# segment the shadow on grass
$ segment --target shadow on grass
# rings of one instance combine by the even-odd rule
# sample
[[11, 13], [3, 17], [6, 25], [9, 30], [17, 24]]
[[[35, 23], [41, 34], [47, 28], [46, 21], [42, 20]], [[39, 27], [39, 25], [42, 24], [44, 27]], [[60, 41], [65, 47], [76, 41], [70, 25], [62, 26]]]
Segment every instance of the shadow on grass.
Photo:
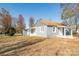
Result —
[[25, 41], [21, 41], [11, 45], [0, 47], [0, 55], [6, 55], [4, 53], [14, 50], [19, 49], [23, 47], [24, 47], [35, 44], [39, 42], [44, 41], [44, 39], [40, 40], [31, 42], [27, 42], [25, 39]]

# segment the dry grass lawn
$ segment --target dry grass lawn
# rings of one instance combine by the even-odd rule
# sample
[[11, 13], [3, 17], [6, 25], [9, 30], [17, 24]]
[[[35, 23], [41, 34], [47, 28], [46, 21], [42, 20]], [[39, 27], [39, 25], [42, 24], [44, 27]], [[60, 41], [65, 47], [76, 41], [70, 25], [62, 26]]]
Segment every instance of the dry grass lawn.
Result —
[[27, 36], [15, 35], [17, 36], [0, 36], [0, 55], [11, 56], [15, 55], [16, 56], [53, 56], [53, 55], [57, 56], [62, 55], [60, 56], [66, 55], [64, 56], [68, 55], [70, 56], [73, 55], [79, 55], [79, 38], [69, 39], [65, 39], [57, 37], [48, 38], [38, 37], [33, 36], [35, 37], [31, 36], [33, 37]]

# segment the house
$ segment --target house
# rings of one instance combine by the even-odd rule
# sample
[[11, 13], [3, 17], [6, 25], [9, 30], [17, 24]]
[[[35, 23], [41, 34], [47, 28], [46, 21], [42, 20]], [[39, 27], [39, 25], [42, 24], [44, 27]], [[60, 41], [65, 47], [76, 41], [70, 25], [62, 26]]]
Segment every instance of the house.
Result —
[[46, 20], [42, 19], [43, 20], [38, 20], [35, 25], [35, 27], [33, 27], [29, 28], [29, 27], [24, 30], [23, 31], [23, 35], [37, 36], [50, 37], [54, 36], [65, 37], [63, 38], [68, 37], [72, 37], [73, 35], [72, 34], [72, 30], [66, 26], [62, 23], [59, 23]]

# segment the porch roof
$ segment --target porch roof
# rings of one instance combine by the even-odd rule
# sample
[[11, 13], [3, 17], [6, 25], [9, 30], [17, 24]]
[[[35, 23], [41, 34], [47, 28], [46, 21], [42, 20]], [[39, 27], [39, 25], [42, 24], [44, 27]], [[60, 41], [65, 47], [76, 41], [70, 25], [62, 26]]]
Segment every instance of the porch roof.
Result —
[[65, 24], [56, 22], [52, 22], [47, 20], [42, 20], [39, 22], [43, 25], [54, 26], [65, 26]]

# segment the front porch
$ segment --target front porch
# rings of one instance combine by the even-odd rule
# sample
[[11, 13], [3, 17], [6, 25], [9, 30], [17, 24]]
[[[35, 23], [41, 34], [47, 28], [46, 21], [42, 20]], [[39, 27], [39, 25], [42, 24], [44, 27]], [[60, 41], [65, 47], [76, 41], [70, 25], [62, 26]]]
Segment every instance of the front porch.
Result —
[[73, 38], [73, 31], [69, 28], [65, 26], [58, 26], [57, 30], [58, 32], [58, 36], [57, 34], [58, 37], [67, 38]]

